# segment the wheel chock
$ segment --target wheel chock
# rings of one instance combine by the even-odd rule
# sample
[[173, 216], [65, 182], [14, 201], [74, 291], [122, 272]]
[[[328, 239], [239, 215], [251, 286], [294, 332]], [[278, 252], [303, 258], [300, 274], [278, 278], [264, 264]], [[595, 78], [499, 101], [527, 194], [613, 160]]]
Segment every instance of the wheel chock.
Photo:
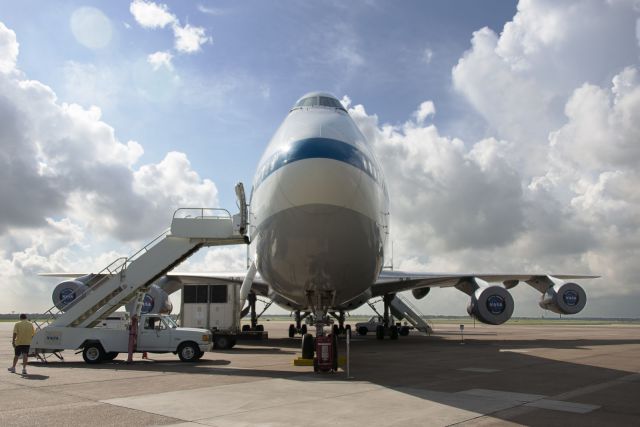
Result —
[[293, 360], [294, 367], [295, 366], [313, 366], [313, 359], [307, 359], [300, 357], [299, 357]]

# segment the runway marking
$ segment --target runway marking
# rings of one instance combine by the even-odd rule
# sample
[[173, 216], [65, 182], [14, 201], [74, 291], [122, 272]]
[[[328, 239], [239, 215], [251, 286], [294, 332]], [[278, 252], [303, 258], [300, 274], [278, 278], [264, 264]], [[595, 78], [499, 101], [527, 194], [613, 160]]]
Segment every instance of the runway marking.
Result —
[[461, 371], [479, 373], [493, 373], [502, 371], [499, 369], [482, 368], [472, 367], [469, 367], [465, 368], [460, 368], [456, 370]]

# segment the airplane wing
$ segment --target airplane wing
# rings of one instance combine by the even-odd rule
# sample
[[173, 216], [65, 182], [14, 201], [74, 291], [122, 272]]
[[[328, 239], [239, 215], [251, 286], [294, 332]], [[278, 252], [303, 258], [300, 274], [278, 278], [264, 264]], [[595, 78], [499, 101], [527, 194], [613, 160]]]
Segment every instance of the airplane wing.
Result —
[[[242, 284], [247, 271], [239, 272], [204, 273], [200, 272], [196, 273], [188, 272], [175, 272], [167, 273], [166, 277], [175, 278], [179, 280], [183, 283], [190, 283], [209, 282], [213, 281], [225, 283], [231, 283]], [[269, 285], [261, 278], [259, 273], [256, 273], [251, 289], [258, 294], [267, 297], [269, 292]], [[76, 278], [88, 275], [90, 273], [73, 273], [65, 272], [63, 273], [40, 273], [39, 276], [46, 277], [72, 278]]]
[[549, 274], [515, 274], [457, 273], [453, 274], [447, 273], [427, 273], [383, 270], [380, 274], [378, 279], [372, 287], [373, 296], [380, 296], [389, 293], [394, 293], [421, 288], [438, 287], [451, 287], [456, 285], [461, 279], [470, 278], [477, 278], [491, 283], [496, 282], [510, 283], [512, 286], [521, 281], [532, 280], [541, 277], [552, 276], [556, 278], [565, 280], [578, 279], [591, 279], [600, 277], [601, 276], [585, 275]]

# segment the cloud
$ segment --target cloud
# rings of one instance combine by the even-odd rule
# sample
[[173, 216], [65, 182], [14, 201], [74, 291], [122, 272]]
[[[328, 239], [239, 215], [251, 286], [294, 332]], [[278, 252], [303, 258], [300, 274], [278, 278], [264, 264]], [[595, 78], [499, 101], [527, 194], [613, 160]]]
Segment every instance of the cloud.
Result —
[[[636, 30], [638, 15], [631, 2], [520, 2], [513, 20], [506, 24], [500, 36], [486, 27], [473, 33], [470, 48], [451, 71], [454, 87], [487, 122], [489, 131], [466, 141], [441, 134], [435, 125], [424, 121], [436, 107], [426, 100], [407, 122], [401, 125], [382, 124], [359, 104], [349, 110], [366, 136], [373, 141], [387, 176], [391, 198], [392, 230], [397, 267], [425, 271], [567, 272], [604, 275], [600, 281], [584, 281], [591, 299], [584, 315], [601, 315], [617, 304], [621, 309], [616, 315], [637, 316], [639, 312], [624, 300], [639, 297], [640, 257], [640, 194], [638, 189], [640, 156], [640, 79]], [[538, 315], [537, 294], [525, 286], [515, 292], [524, 300], [519, 302], [516, 315]], [[447, 305], [460, 296], [441, 294], [433, 301]]]
[[150, 65], [151, 64], [154, 70], [157, 70], [163, 67], [170, 71], [174, 70], [172, 62], [173, 56], [170, 52], [165, 52], [159, 51], [149, 55], [148, 54], [147, 61]]
[[197, 9], [201, 12], [208, 15], [217, 16], [225, 15], [227, 12], [226, 10], [219, 8], [215, 8], [198, 4]]
[[170, 24], [178, 23], [178, 21], [175, 15], [171, 14], [168, 10], [168, 6], [164, 4], [158, 4], [153, 2], [141, 0], [134, 0], [130, 5], [129, 11], [135, 18], [136, 22], [144, 28], [163, 28]]
[[8, 73], [14, 70], [17, 60], [19, 49], [19, 44], [17, 41], [15, 32], [8, 28], [0, 21], [0, 73]]
[[[189, 24], [181, 25], [180, 20], [174, 15], [170, 13], [167, 5], [143, 0], [134, 0], [130, 5], [130, 11], [138, 23], [144, 28], [163, 28], [170, 26], [174, 35], [174, 47], [177, 52], [189, 54], [199, 52], [204, 44], [212, 42], [212, 38], [207, 35], [206, 31], [203, 27], [193, 26]], [[157, 69], [162, 65], [166, 66], [171, 63], [172, 55], [168, 52], [157, 52], [149, 55], [148, 60]], [[212, 13], [214, 9], [208, 9], [200, 5], [198, 9], [204, 13]]]
[[423, 124], [426, 119], [430, 116], [435, 115], [435, 107], [432, 101], [425, 101], [420, 105], [418, 110], [414, 113], [414, 117], [415, 117], [418, 124]]
[[430, 64], [433, 58], [434, 54], [433, 50], [429, 48], [427, 48], [423, 51], [423, 55], [422, 57], [423, 61], [427, 64]]
[[137, 165], [144, 151], [137, 141], [122, 141], [117, 137], [115, 129], [102, 120], [100, 108], [93, 106], [85, 108], [77, 104], [60, 102], [52, 89], [38, 81], [28, 79], [15, 67], [17, 43], [13, 32], [0, 23], [0, 39], [13, 40], [13, 46], [1, 50], [0, 63], [12, 65], [0, 77], [0, 154], [0, 198], [4, 201], [0, 206], [0, 284], [4, 293], [0, 311], [16, 309], [32, 310], [43, 310], [49, 303], [50, 282], [33, 276], [39, 271], [96, 271], [123, 253], [113, 252], [112, 247], [124, 248], [125, 254], [145, 240], [166, 228], [175, 209], [181, 206], [217, 206], [217, 190], [214, 182], [202, 178], [192, 169], [187, 155], [170, 151], [161, 162]]
[[173, 29], [175, 37], [175, 42], [174, 46], [177, 51], [183, 53], [194, 53], [200, 51], [203, 44], [212, 42], [211, 37], [206, 36], [206, 32], [204, 28], [200, 27], [195, 27], [188, 24], [182, 27], [179, 25], [174, 25]]

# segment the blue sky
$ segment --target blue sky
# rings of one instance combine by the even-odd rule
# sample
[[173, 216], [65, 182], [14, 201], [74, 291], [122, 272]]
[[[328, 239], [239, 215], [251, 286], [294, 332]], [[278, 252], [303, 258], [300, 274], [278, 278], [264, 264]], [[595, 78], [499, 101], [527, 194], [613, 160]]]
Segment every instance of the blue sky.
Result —
[[[393, 3], [354, 2], [347, 7], [343, 2], [166, 2], [168, 9], [182, 21], [204, 28], [213, 41], [202, 46], [201, 51], [174, 57], [174, 72], [183, 79], [182, 91], [191, 93], [183, 96], [169, 90], [142, 96], [136, 91], [146, 77], [136, 77], [136, 70], [150, 53], [170, 49], [174, 39], [169, 29], [146, 29], [137, 24], [126, 2], [3, 2], [1, 19], [19, 35], [20, 50], [19, 66], [28, 76], [53, 87], [61, 101], [100, 105], [104, 120], [115, 128], [119, 140], [133, 139], [143, 144], [145, 152], [141, 162], [158, 162], [170, 149], [185, 152], [198, 172], [215, 180], [221, 193], [221, 202], [227, 206], [233, 199], [232, 186], [237, 179], [249, 183], [261, 151], [288, 110], [298, 97], [311, 90], [328, 90], [340, 97], [346, 94], [386, 122], [393, 123], [404, 121], [424, 99], [433, 99], [439, 109], [437, 123], [444, 129], [454, 126], [460, 112], [468, 110], [465, 101], [451, 90], [451, 69], [469, 45], [470, 33], [486, 25], [498, 31], [515, 12], [514, 1], [413, 2]], [[91, 49], [77, 42], [70, 28], [71, 14], [81, 6], [92, 6], [102, 11], [111, 20], [112, 38], [106, 47]], [[97, 93], [85, 93], [81, 101], [69, 86], [69, 63], [95, 66], [92, 86]], [[210, 101], [184, 99], [206, 86], [213, 87]], [[331, 53], [345, 45], [351, 46], [358, 60]], [[158, 85], [172, 85], [163, 81], [166, 74], [158, 79]]]
[[[235, 209], [233, 185], [241, 180], [249, 187], [261, 152], [293, 103], [306, 92], [326, 89], [342, 99], [379, 156], [390, 188], [395, 267], [407, 270], [463, 272], [526, 272], [602, 274], [603, 279], [584, 283], [590, 298], [584, 316], [640, 316], [636, 301], [640, 298], [640, 171], [640, 12], [635, 1], [402, 1], [323, 2], [289, 1], [199, 2], [103, 1], [15, 2], [0, 0], [0, 152], [0, 288], [4, 293], [0, 311], [47, 309], [52, 282], [35, 276], [40, 271], [97, 271], [116, 257], [131, 253], [166, 227], [172, 211], [179, 206], [217, 205]], [[226, 248], [201, 252], [180, 268], [196, 271], [244, 268], [244, 249]], [[466, 296], [453, 290], [436, 290], [417, 304], [429, 314], [465, 314]], [[516, 315], [539, 316], [538, 294], [523, 284], [514, 289]]]

